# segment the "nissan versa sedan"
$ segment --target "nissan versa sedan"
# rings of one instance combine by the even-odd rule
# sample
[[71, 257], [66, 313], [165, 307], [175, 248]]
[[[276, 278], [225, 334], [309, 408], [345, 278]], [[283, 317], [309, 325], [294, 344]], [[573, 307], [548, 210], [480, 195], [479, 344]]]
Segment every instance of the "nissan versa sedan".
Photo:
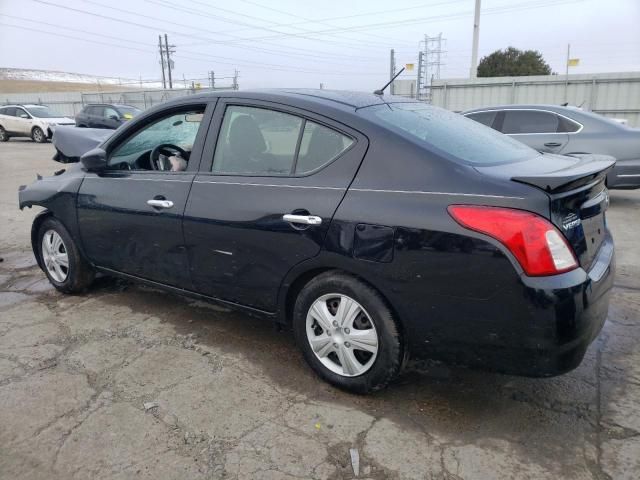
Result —
[[632, 128], [600, 115], [574, 107], [550, 105], [508, 105], [504, 106], [474, 109], [463, 113], [467, 117], [507, 134], [541, 152], [569, 155], [590, 153], [610, 155], [617, 160], [616, 164], [607, 176], [606, 184], [609, 189], [633, 189], [640, 188], [640, 129]]
[[409, 357], [428, 357], [458, 364], [528, 376], [555, 376], [576, 367], [605, 322], [614, 273], [614, 245], [604, 216], [609, 202], [604, 178], [615, 162], [609, 157], [590, 155], [578, 158], [547, 155], [455, 113], [394, 96], [319, 90], [281, 90], [248, 92], [215, 92], [176, 99], [141, 114], [81, 158], [81, 162], [19, 190], [19, 207], [45, 206], [32, 225], [32, 247], [38, 263], [56, 289], [70, 294], [87, 290], [97, 273], [125, 277], [175, 292], [218, 302], [291, 327], [306, 361], [321, 378], [339, 387], [361, 394], [381, 389], [399, 374]]

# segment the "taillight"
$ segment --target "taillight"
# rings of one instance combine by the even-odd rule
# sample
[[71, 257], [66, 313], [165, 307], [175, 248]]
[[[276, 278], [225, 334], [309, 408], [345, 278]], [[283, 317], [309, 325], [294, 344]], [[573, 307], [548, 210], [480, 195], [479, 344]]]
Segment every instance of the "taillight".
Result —
[[518, 261], [527, 275], [532, 276], [541, 276], [557, 274], [578, 268], [578, 263], [574, 254], [564, 237], [553, 224], [539, 215], [521, 210], [498, 207], [463, 205], [451, 205], [447, 208], [450, 214], [459, 224], [468, 229], [489, 235], [504, 244]]

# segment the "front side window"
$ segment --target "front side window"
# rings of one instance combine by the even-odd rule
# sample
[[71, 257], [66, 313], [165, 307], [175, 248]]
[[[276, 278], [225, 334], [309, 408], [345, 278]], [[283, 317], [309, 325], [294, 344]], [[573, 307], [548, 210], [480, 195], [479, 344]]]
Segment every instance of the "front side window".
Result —
[[557, 133], [559, 121], [555, 114], [549, 112], [530, 110], [505, 110], [502, 128], [502, 133], [507, 134], [551, 133]]
[[511, 163], [536, 157], [539, 153], [522, 143], [461, 115], [447, 110], [422, 103], [412, 103], [408, 102], [369, 106], [358, 110], [364, 117], [430, 149], [435, 150], [454, 161], [476, 165], [487, 165]]
[[307, 174], [320, 168], [335, 159], [352, 144], [353, 140], [331, 129], [294, 115], [263, 108], [240, 106], [228, 106], [225, 112], [215, 151], [212, 169], [213, 173], [264, 176], [286, 176]]
[[27, 119], [31, 117], [29, 115], [24, 109], [20, 108], [16, 108], [16, 113], [14, 114], [18, 117]]
[[115, 117], [115, 119], [119, 119], [120, 117], [119, 113], [114, 109], [110, 107], [105, 107], [104, 112], [104, 118], [109, 119], [111, 119]]
[[109, 167], [115, 169], [185, 171], [204, 113], [204, 107], [170, 114], [155, 121], [137, 132], [117, 147], [110, 156], [108, 163]]

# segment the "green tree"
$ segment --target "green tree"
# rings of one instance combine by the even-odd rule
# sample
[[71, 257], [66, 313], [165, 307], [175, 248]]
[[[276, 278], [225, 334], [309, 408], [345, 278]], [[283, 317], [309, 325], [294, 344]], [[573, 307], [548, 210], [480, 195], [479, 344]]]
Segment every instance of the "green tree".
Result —
[[550, 75], [552, 72], [550, 67], [544, 60], [540, 52], [533, 50], [528, 50], [522, 51], [511, 46], [504, 50], [498, 50], [482, 58], [479, 64], [477, 72], [478, 77], [526, 76], [529, 75]]

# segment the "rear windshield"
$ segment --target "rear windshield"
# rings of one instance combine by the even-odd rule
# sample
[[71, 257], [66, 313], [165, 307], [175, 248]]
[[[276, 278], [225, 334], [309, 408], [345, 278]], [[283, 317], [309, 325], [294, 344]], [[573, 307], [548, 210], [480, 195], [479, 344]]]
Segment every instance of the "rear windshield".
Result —
[[417, 140], [431, 150], [436, 151], [457, 162], [478, 165], [491, 165], [512, 163], [531, 158], [538, 155], [536, 151], [525, 145], [482, 124], [450, 111], [422, 103], [396, 103], [371, 106], [358, 110], [362, 115], [375, 122], [412, 140]]

